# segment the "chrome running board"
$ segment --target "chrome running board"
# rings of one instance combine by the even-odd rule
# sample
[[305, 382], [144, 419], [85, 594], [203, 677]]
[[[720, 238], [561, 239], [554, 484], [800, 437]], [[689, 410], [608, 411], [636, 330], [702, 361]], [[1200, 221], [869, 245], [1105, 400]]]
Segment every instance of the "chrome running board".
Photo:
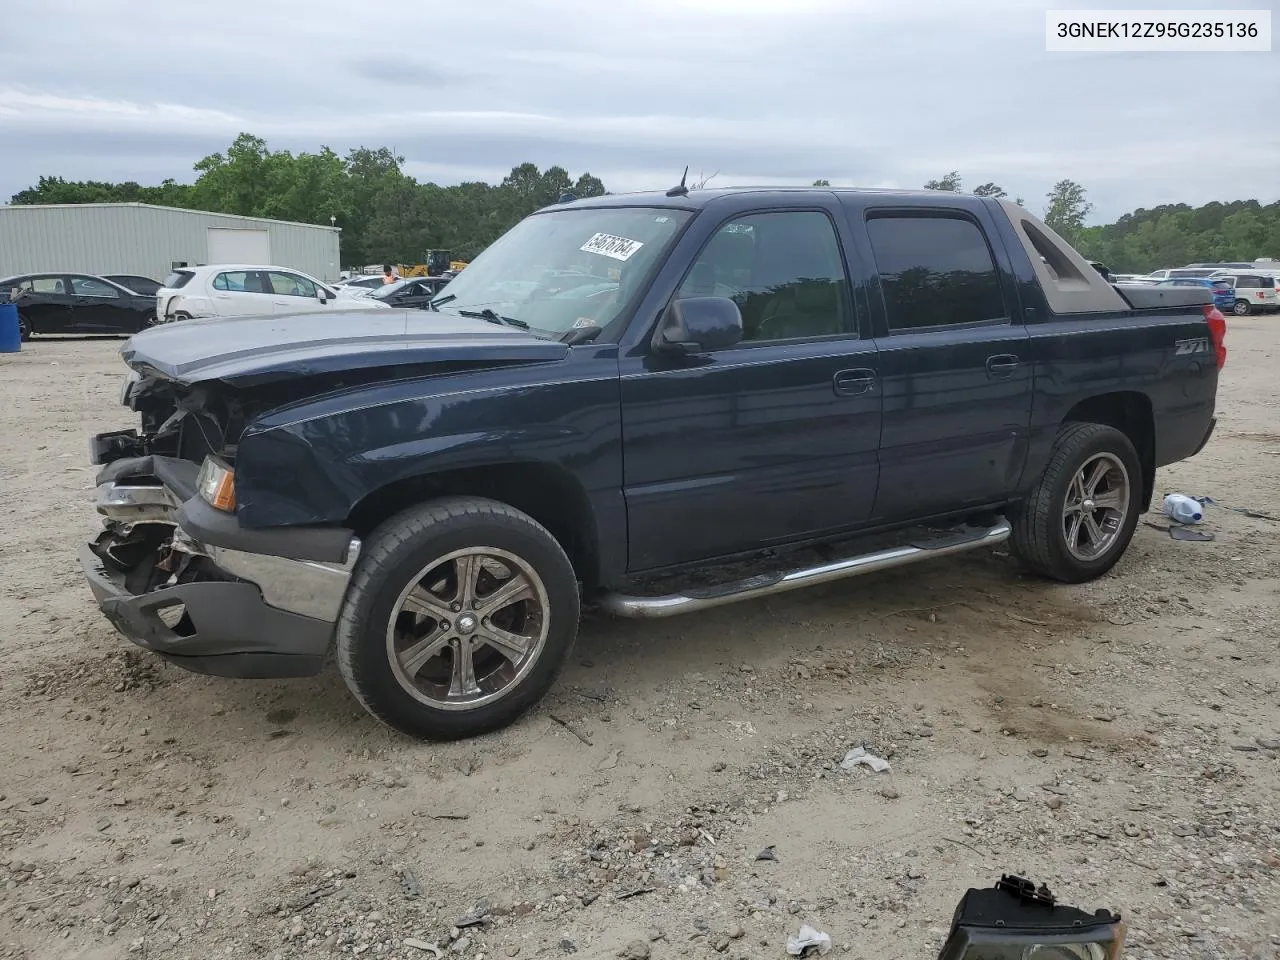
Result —
[[600, 601], [601, 609], [618, 616], [637, 618], [661, 618], [715, 607], [901, 566], [990, 546], [1006, 541], [1011, 536], [1011, 528], [1007, 520], [1001, 519], [990, 527], [963, 527], [934, 539], [914, 541], [901, 546], [783, 573], [769, 573], [717, 586], [696, 588], [679, 593], [653, 597], [608, 593]]

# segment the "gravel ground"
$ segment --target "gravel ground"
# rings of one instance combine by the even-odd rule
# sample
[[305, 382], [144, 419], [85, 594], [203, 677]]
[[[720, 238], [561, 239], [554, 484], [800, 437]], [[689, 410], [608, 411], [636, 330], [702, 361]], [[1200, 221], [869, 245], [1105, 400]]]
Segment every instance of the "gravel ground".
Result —
[[[477, 741], [439, 746], [410, 742], [365, 717], [332, 670], [314, 681], [238, 682], [188, 675], [132, 648], [96, 612], [73, 552], [97, 527], [85, 441], [95, 431], [133, 425], [115, 399], [123, 370], [114, 341], [45, 340], [0, 358], [0, 624], [0, 956], [7, 958], [433, 957], [436, 947], [454, 957], [784, 957], [786, 936], [805, 922], [830, 933], [839, 957], [927, 960], [935, 955], [960, 894], [1012, 870], [1046, 882], [1068, 903], [1121, 909], [1130, 925], [1126, 958], [1280, 957], [1280, 667], [1276, 659], [1280, 572], [1280, 319], [1232, 320], [1217, 434], [1199, 458], [1159, 472], [1157, 491], [1212, 495], [1206, 523], [1214, 543], [1179, 542], [1144, 521], [1126, 559], [1104, 580], [1073, 588], [1022, 577], [1003, 552], [981, 553], [663, 622], [587, 621], [570, 667], [547, 701], [513, 728]], [[891, 761], [889, 772], [840, 768], [845, 753], [859, 745]]]

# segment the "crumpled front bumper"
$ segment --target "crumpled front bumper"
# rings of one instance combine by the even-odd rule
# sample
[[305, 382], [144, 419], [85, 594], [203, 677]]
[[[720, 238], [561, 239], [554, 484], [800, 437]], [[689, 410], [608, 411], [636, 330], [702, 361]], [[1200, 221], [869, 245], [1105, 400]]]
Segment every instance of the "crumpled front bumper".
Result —
[[[342, 562], [321, 562], [225, 548], [196, 540], [181, 524], [185, 477], [167, 483], [154, 476], [167, 470], [140, 463], [131, 470], [108, 467], [98, 476], [97, 509], [107, 518], [104, 533], [80, 548], [80, 560], [86, 579], [105, 617], [129, 640], [188, 670], [211, 675], [241, 678], [274, 678], [313, 675], [322, 669], [330, 649], [335, 625], [360, 548], [360, 541], [353, 536]], [[139, 577], [111, 550], [138, 524], [155, 524], [161, 550], [193, 565], [194, 576], [170, 577], [158, 587], [139, 589]]]

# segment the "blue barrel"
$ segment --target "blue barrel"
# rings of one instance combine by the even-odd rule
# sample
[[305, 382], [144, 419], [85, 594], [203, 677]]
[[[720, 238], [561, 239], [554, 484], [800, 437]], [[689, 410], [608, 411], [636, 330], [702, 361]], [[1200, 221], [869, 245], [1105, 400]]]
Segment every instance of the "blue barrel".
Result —
[[21, 351], [21, 338], [17, 306], [9, 301], [0, 302], [0, 352], [7, 353]]

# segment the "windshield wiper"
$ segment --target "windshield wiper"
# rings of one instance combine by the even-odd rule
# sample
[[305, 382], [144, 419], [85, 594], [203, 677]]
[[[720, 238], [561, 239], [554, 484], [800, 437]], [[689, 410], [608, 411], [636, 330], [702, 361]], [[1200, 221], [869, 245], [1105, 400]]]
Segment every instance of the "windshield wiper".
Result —
[[470, 318], [479, 318], [494, 323], [516, 327], [525, 330], [530, 329], [529, 324], [514, 318], [503, 316], [490, 308], [477, 311], [457, 310], [458, 315]]
[[433, 310], [437, 309], [440, 304], [446, 303], [456, 299], [456, 294], [449, 294], [433, 299], [428, 303]]

